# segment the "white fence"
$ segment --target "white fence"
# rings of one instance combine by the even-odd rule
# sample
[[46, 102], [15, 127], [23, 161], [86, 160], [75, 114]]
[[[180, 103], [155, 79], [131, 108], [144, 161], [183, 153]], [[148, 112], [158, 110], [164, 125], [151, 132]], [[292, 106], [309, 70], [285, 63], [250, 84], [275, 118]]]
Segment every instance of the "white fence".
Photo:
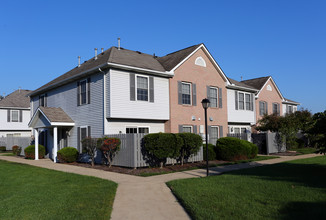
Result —
[[[106, 135], [104, 136], [118, 138], [121, 140], [121, 144], [119, 152], [116, 155], [113, 160], [113, 165], [119, 166], [130, 167], [134, 168], [150, 166], [152, 160], [148, 156], [145, 151], [143, 147], [143, 140], [144, 134], [115, 134], [111, 135]], [[203, 151], [202, 146], [199, 151], [196, 155], [191, 156], [186, 162], [194, 162], [203, 160]], [[174, 159], [168, 158], [166, 164], [175, 164], [177, 161]]]
[[22, 150], [21, 154], [24, 154], [24, 149], [29, 146], [31, 142], [31, 138], [29, 137], [0, 137], [0, 146], [5, 146], [7, 151], [12, 150], [12, 146], [14, 146], [16, 145], [22, 148]]

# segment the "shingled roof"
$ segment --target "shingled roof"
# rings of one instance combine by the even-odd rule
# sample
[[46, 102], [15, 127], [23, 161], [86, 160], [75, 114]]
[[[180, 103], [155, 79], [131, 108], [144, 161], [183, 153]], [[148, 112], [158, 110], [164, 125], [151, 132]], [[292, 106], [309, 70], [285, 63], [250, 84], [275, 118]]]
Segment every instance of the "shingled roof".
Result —
[[74, 122], [61, 108], [51, 107], [39, 107], [40, 109], [49, 120], [51, 124], [53, 122], [70, 123], [74, 123]]
[[253, 87], [242, 82], [237, 81], [228, 77], [229, 80], [231, 84], [235, 84], [233, 85], [237, 86], [250, 89], [257, 90], [257, 89]]
[[30, 106], [30, 100], [28, 96], [27, 96], [31, 91], [32, 90], [27, 90], [19, 89], [8, 95], [4, 98], [5, 99], [0, 100], [0, 107], [5, 107], [24, 108], [29, 108]]
[[260, 89], [265, 85], [266, 81], [271, 77], [269, 76], [265, 76], [267, 77], [262, 77], [253, 79], [245, 80], [241, 81], [241, 83], [243, 83], [252, 87], [258, 90], [262, 90]]

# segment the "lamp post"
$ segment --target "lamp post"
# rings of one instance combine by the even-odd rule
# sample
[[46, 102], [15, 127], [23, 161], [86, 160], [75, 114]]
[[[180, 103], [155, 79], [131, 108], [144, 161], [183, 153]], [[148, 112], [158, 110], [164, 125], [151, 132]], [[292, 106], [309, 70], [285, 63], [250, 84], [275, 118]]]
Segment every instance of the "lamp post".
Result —
[[201, 102], [204, 109], [205, 115], [205, 133], [206, 149], [206, 172], [207, 176], [209, 175], [208, 162], [208, 138], [207, 129], [208, 131], [207, 126], [207, 110], [210, 105], [210, 103], [209, 99], [206, 98], [201, 101], [203, 102]]

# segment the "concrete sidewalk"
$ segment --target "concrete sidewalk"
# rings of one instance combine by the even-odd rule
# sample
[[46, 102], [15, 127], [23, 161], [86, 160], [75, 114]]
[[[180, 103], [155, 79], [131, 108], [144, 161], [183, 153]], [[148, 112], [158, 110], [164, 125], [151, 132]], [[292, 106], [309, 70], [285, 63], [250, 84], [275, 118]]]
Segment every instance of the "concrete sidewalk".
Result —
[[[172, 180], [179, 179], [205, 177], [206, 175], [206, 170], [200, 169], [173, 173], [148, 177], [141, 177], [105, 171], [63, 164], [54, 163], [48, 159], [42, 159], [37, 161], [14, 157], [0, 155], [0, 160], [4, 160], [36, 166], [60, 171], [92, 176], [113, 181], [119, 184], [113, 206], [113, 211], [111, 217], [112, 220], [121, 219], [145, 220], [150, 219], [190, 219], [186, 212], [176, 199], [165, 183]], [[312, 154], [306, 154], [308, 155], [292, 156], [282, 156], [279, 158], [255, 162], [237, 164], [210, 168], [210, 175], [216, 175], [235, 170], [244, 169], [271, 164], [279, 163], [292, 160], [315, 157], [320, 155]]]

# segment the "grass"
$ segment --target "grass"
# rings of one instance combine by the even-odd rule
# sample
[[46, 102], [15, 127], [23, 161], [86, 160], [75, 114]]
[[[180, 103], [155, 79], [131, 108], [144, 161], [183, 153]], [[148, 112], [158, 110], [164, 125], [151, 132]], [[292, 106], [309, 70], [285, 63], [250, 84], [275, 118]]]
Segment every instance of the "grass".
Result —
[[15, 156], [15, 154], [13, 153], [4, 153], [0, 154], [0, 156]]
[[17, 163], [13, 163], [0, 160], [0, 219], [110, 219], [114, 197], [116, 192], [117, 184], [113, 182], [92, 177], [50, 170]]
[[297, 153], [304, 154], [311, 154], [316, 153], [317, 149], [316, 151], [316, 148], [294, 148], [290, 150], [292, 151], [296, 151]]
[[[266, 160], [271, 159], [280, 158], [277, 156], [257, 156], [257, 157], [253, 159], [234, 161], [217, 164], [210, 164], [209, 167], [215, 167], [220, 166], [237, 164], [241, 163], [245, 163], [249, 162]], [[174, 171], [160, 171], [155, 170], [152, 172], [148, 172], [140, 173], [139, 176], [146, 177], [148, 177], [158, 175], [166, 174], [170, 173], [179, 172], [190, 170], [206, 168], [206, 164], [205, 166], [201, 165], [200, 165], [193, 167], [189, 167], [187, 168]]]
[[219, 176], [211, 176], [207, 178], [202, 178], [172, 181], [167, 183], [173, 192], [193, 219], [326, 219], [326, 156], [299, 160], [278, 164], [230, 172]]

